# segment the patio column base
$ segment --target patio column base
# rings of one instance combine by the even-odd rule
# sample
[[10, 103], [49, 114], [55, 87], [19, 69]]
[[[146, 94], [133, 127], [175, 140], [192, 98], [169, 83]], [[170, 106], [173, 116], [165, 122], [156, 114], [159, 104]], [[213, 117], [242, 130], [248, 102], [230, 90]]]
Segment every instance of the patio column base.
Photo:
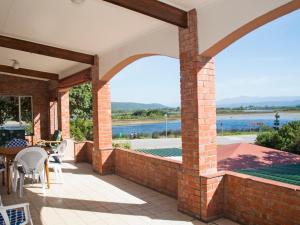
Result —
[[205, 221], [206, 222], [210, 222], [219, 218], [223, 217], [224, 211], [224, 178], [225, 172], [217, 172], [217, 173], [206, 175], [201, 175], [200, 177], [201, 191], [200, 197], [201, 195], [201, 220]]
[[180, 172], [178, 174], [178, 210], [196, 218], [200, 219], [201, 218], [200, 201], [201, 188], [200, 183], [200, 177], [201, 176]]
[[220, 172], [216, 173], [207, 175], [195, 175], [187, 173], [179, 172], [178, 181], [178, 210], [187, 214], [194, 217], [206, 222], [210, 222], [222, 217], [224, 212], [224, 178], [225, 172]]
[[114, 149], [94, 149], [93, 154], [93, 170], [98, 173], [102, 175], [113, 174], [115, 173], [115, 156]]

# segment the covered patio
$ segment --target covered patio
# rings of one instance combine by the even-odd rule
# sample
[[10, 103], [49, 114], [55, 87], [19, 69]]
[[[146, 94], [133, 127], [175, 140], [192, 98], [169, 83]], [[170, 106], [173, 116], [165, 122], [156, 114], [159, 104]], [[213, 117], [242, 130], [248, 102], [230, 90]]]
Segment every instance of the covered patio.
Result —
[[[32, 133], [26, 137], [33, 146], [39, 139], [50, 139], [56, 129], [60, 129], [64, 140], [70, 137], [69, 88], [90, 81], [92, 85], [93, 105], [93, 141], [75, 144], [75, 157], [77, 164], [67, 163], [63, 171], [66, 176], [66, 182], [62, 185], [53, 183], [44, 197], [35, 186], [26, 188], [25, 199], [18, 199], [15, 194], [7, 195], [1, 190], [4, 204], [28, 201], [30, 203], [35, 224], [94, 224], [201, 224], [205, 222], [215, 224], [231, 224], [230, 221], [219, 219], [225, 217], [243, 224], [300, 224], [300, 186], [288, 185], [236, 173], [217, 170], [216, 123], [215, 78], [215, 63], [213, 57], [229, 45], [251, 31], [264, 24], [300, 8], [300, 0], [252, 1], [221, 1], [192, 0], [186, 1], [170, 0], [166, 1], [146, 0], [89, 0], [21, 1], [5, 0], [0, 2], [0, 94], [4, 96], [32, 96]], [[182, 152], [182, 163], [170, 160], [122, 149], [113, 149], [112, 144], [112, 125], [111, 118], [110, 79], [126, 66], [138, 59], [154, 55], [163, 55], [180, 59], [181, 93]]]

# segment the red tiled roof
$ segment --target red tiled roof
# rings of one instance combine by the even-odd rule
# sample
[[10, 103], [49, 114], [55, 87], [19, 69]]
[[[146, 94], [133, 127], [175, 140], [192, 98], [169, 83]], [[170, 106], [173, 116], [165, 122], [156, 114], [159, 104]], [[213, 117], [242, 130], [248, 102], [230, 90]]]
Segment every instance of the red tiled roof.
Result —
[[217, 157], [218, 163], [218, 170], [234, 170], [239, 169], [254, 168], [264, 166], [285, 164], [300, 163], [300, 156], [290, 153], [281, 151], [252, 144], [244, 143], [239, 143], [237, 144], [233, 144], [221, 146], [218, 147]]

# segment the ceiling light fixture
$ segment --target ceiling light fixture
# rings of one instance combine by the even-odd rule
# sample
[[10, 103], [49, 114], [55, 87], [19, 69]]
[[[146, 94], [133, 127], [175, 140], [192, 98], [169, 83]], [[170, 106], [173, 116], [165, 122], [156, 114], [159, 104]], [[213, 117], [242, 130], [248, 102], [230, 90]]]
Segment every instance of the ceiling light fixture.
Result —
[[72, 3], [78, 4], [82, 4], [85, 0], [71, 0]]
[[14, 69], [19, 69], [20, 68], [20, 64], [17, 60], [13, 59], [10, 61], [14, 62], [12, 64], [12, 66]]

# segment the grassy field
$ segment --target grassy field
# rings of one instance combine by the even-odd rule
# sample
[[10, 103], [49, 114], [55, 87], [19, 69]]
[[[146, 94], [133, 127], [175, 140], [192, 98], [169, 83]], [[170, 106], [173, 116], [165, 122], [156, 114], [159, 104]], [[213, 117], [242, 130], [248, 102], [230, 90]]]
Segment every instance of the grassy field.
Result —
[[260, 132], [256, 131], [222, 131], [224, 132], [220, 132], [216, 135], [221, 136], [229, 136], [244, 135], [256, 135]]
[[[147, 124], [160, 123], [165, 122], [165, 119], [150, 119], [146, 118], [144, 119], [135, 119], [119, 120], [113, 120], [113, 125], [118, 126], [126, 125], [137, 124]], [[171, 117], [173, 118], [168, 118], [168, 121], [173, 121], [180, 120], [180, 117], [174, 118], [176, 117]]]
[[[127, 119], [121, 118], [123, 119], [115, 118], [113, 116], [113, 125], [117, 125], [115, 126], [122, 125], [139, 124], [143, 124], [160, 123], [165, 122], [165, 118], [161, 116], [160, 116], [156, 118], [152, 117], [148, 117], [144, 116], [146, 117], [132, 118], [125, 118]], [[217, 115], [222, 116], [227, 116], [234, 115], [232, 116], [243, 115], [250, 115], [248, 116], [263, 114], [272, 115], [274, 114], [276, 110], [272, 111], [251, 111], [233, 110], [229, 110], [225, 109], [223, 110], [219, 110], [217, 111]], [[298, 114], [300, 113], [300, 109], [296, 109], [292, 110], [283, 110], [279, 111], [279, 113], [290, 114]], [[180, 120], [180, 114], [174, 114], [168, 116], [168, 121], [173, 121]]]
[[297, 114], [300, 113], [300, 109], [296, 109], [292, 110], [279, 110], [261, 111], [251, 111], [233, 110], [217, 110], [217, 115], [239, 115], [256, 114], [273, 114], [278, 111], [280, 113], [289, 113], [293, 114], [293, 113]]

